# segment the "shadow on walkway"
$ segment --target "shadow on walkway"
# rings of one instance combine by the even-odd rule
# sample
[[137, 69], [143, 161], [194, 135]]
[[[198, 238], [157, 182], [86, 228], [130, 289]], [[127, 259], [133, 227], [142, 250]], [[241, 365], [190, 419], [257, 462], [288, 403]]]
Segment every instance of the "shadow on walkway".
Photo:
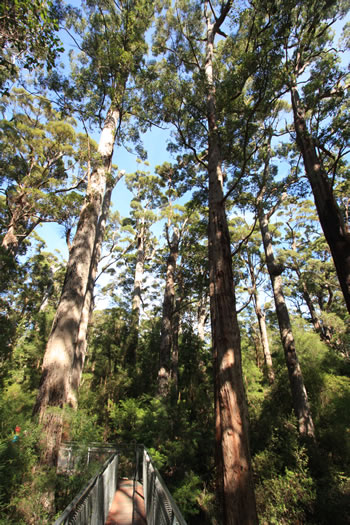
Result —
[[[134, 484], [132, 480], [121, 480], [118, 485], [118, 488], [109, 511], [105, 525], [147, 525], [145, 513], [145, 509], [143, 493], [143, 488], [141, 484], [137, 482], [135, 484], [135, 493], [133, 499], [133, 494]], [[134, 504], [134, 521], [133, 518], [133, 502]]]

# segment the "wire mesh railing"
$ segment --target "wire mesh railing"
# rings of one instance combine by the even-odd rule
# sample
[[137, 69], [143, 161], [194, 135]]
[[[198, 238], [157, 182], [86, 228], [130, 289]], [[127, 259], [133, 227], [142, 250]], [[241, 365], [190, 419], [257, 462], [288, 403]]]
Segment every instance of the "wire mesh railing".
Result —
[[88, 484], [73, 500], [66, 508], [62, 515], [54, 522], [54, 525], [104, 525], [115, 493], [117, 489], [118, 475], [118, 466], [119, 454], [115, 451], [111, 456], [104, 464], [100, 472], [90, 480]]
[[143, 448], [143, 490], [145, 502], [147, 525], [186, 525], [186, 522], [182, 516], [180, 511], [177, 505], [166, 486], [161, 476], [152, 461], [147, 449]]
[[[118, 452], [114, 449], [110, 450], [111, 455], [97, 475], [92, 478], [88, 484], [73, 500], [66, 508], [61, 516], [52, 525], [104, 525], [118, 485], [119, 457], [121, 453], [118, 446]], [[134, 493], [138, 482], [143, 483], [143, 494], [145, 506], [147, 525], [186, 525], [186, 522], [165, 484], [160, 474], [154, 465], [147, 449], [142, 445], [134, 445], [135, 459], [135, 468], [133, 477]], [[133, 500], [132, 522], [134, 521], [135, 507], [135, 501]], [[66, 463], [67, 471], [71, 468], [71, 464]]]
[[64, 474], [74, 474], [82, 468], [88, 466], [92, 463], [97, 463], [101, 465], [116, 451], [116, 446], [106, 443], [95, 443], [91, 442], [85, 445], [83, 445], [77, 442], [72, 441], [61, 444], [58, 456], [57, 473]]

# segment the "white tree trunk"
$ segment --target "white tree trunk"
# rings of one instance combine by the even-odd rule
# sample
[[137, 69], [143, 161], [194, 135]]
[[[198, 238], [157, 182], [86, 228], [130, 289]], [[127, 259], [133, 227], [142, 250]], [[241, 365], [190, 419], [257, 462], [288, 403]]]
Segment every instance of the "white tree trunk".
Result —
[[39, 391], [33, 413], [38, 414], [44, 426], [44, 438], [46, 435], [42, 459], [45, 463], [54, 465], [57, 460], [57, 455], [61, 437], [62, 419], [57, 413], [55, 418], [45, 416], [50, 413], [49, 407], [62, 407], [66, 404], [74, 404], [74, 396], [71, 389], [71, 374], [74, 361], [80, 323], [90, 272], [96, 235], [96, 230], [100, 214], [106, 186], [107, 175], [110, 171], [115, 139], [115, 133], [119, 120], [119, 111], [111, 108], [107, 115], [101, 135], [98, 151], [101, 156], [97, 166], [92, 174], [88, 185], [86, 199], [80, 215], [76, 233], [71, 248], [62, 293], [53, 323], [45, 352]]
[[101, 256], [102, 246], [111, 200], [112, 191], [114, 186], [108, 183], [103, 201], [102, 210], [96, 233], [95, 245], [93, 253], [88, 284], [84, 300], [84, 305], [82, 310], [73, 364], [71, 378], [71, 404], [75, 409], [77, 406], [77, 393], [80, 385], [87, 349], [87, 338], [88, 328], [94, 305], [94, 290], [99, 260]]

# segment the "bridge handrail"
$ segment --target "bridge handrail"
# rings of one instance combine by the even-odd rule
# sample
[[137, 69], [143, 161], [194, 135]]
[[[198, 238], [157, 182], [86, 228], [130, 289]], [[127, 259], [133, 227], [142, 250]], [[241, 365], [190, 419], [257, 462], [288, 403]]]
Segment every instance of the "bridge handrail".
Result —
[[61, 444], [58, 457], [57, 472], [67, 472], [72, 473], [76, 471], [76, 466], [80, 463], [86, 454], [86, 463], [89, 464], [94, 459], [94, 455], [107, 454], [109, 458], [111, 454], [116, 451], [116, 446], [108, 443], [91, 442], [87, 444], [81, 444], [80, 442], [70, 441]]
[[175, 501], [166, 486], [164, 481], [159, 472], [153, 463], [150, 455], [147, 449], [143, 446], [143, 487], [147, 521], [147, 525], [187, 525]]
[[[66, 508], [59, 518], [55, 521], [53, 525], [84, 525], [88, 523], [92, 523], [96, 525], [104, 524], [116, 490], [118, 477], [117, 475], [119, 452], [115, 452], [104, 463], [99, 473], [92, 478], [88, 484], [73, 500]], [[109, 482], [111, 477], [112, 483]]]

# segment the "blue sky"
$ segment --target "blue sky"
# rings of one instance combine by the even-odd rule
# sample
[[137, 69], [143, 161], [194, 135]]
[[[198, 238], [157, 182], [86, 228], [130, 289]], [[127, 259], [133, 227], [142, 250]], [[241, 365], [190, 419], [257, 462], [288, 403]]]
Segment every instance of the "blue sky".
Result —
[[[170, 136], [170, 129], [161, 129], [154, 127], [143, 136], [144, 147], [148, 154], [149, 167], [140, 165], [142, 169], [148, 170], [152, 173], [156, 165], [162, 164], [164, 161], [172, 161], [166, 146]], [[58, 248], [64, 257], [67, 257], [67, 250], [64, 238], [64, 232], [61, 226], [54, 224], [45, 224], [36, 231], [47, 242], [48, 248], [51, 252]], [[112, 200], [113, 205], [112, 210], [118, 210], [122, 216], [127, 216], [129, 212], [129, 206], [131, 198], [131, 194], [125, 186], [124, 178], [118, 184], [113, 193]], [[116, 147], [113, 160], [120, 170], [125, 170], [126, 173], [134, 173], [140, 166], [137, 162], [137, 156], [132, 154], [122, 147]], [[66, 48], [75, 47], [67, 33], [62, 31], [61, 38]], [[336, 23], [334, 27], [338, 36], [345, 21]], [[71, 0], [70, 4], [77, 7], [81, 5], [80, 0]], [[98, 142], [99, 138], [99, 130], [91, 135]], [[68, 59], [63, 57], [66, 66], [68, 66]], [[347, 15], [346, 20], [350, 20], [350, 15]], [[158, 233], [161, 234], [161, 226]], [[346, 53], [347, 57], [350, 55]]]

